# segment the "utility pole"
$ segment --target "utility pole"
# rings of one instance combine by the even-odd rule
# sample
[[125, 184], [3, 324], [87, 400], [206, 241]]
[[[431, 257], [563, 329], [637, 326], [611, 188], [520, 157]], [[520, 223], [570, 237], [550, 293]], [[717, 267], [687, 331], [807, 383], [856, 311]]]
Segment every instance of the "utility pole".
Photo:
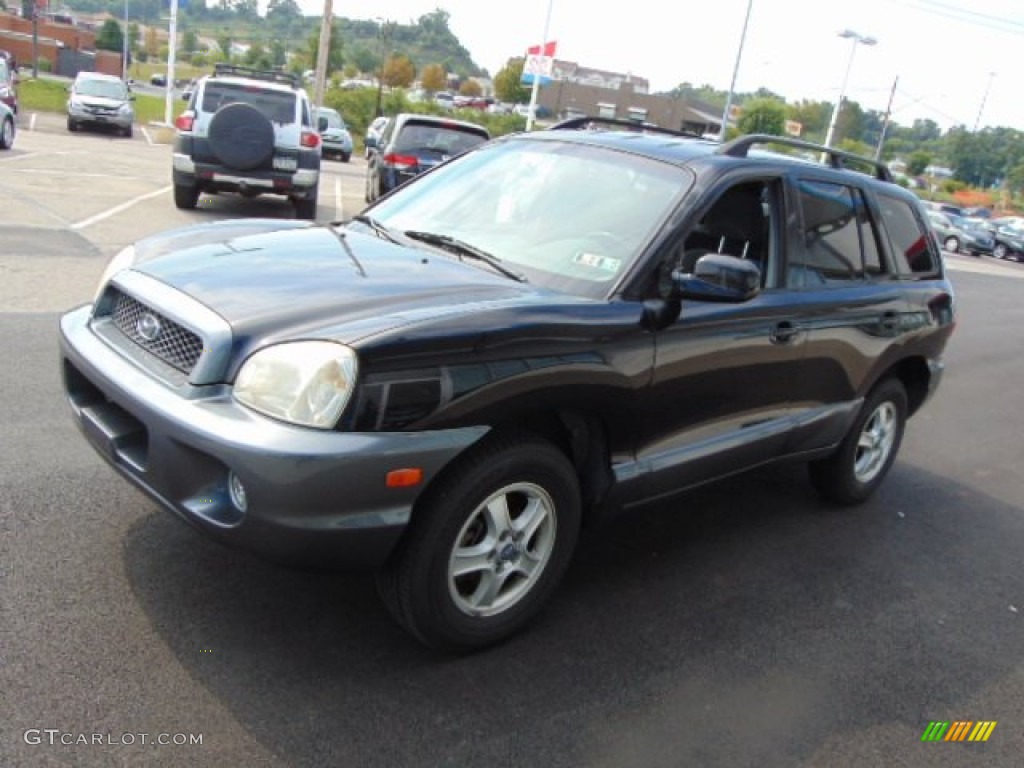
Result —
[[318, 108], [323, 106], [332, 23], [333, 0], [324, 0], [324, 9], [320, 34], [315, 76], [314, 97], [314, 105]]
[[993, 80], [995, 76], [995, 72], [990, 72], [988, 82], [980, 104], [974, 125], [973, 130], [976, 134], [978, 130], [982, 114]]
[[877, 162], [880, 160], [892, 111], [893, 102], [898, 82], [898, 75], [894, 80], [883, 121], [881, 131], [874, 158]]

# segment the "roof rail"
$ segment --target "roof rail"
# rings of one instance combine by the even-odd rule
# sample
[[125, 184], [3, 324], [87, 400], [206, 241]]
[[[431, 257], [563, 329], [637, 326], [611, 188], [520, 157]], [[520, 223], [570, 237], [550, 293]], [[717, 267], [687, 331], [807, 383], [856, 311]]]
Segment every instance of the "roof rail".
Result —
[[214, 76], [235, 76], [285, 84], [295, 88], [300, 87], [300, 79], [298, 75], [278, 70], [264, 70], [227, 63], [219, 62], [214, 65]]
[[654, 133], [689, 138], [701, 138], [698, 134], [670, 129], [647, 123], [641, 123], [631, 120], [589, 116], [581, 116], [567, 119], [552, 126], [547, 130], [582, 130], [601, 125], [617, 126], [630, 129], [635, 132], [648, 133]]
[[789, 137], [764, 134], [752, 134], [739, 137], [718, 147], [715, 153], [735, 157], [747, 157], [751, 147], [764, 144], [775, 144], [819, 152], [828, 158], [830, 166], [837, 169], [848, 169], [848, 163], [871, 167], [874, 177], [883, 181], [892, 182], [893, 178], [889, 169], [884, 163], [852, 153]]

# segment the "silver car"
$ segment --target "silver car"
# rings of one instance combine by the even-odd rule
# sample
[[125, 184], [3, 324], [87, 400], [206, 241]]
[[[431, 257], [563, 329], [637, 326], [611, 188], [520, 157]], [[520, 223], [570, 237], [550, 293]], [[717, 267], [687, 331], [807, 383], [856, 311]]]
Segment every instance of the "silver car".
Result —
[[93, 72], [79, 72], [69, 89], [70, 93], [67, 105], [67, 126], [69, 131], [73, 132], [86, 125], [97, 126], [111, 126], [127, 137], [132, 137], [135, 117], [133, 102], [135, 98], [126, 85], [119, 77]]
[[349, 131], [340, 113], [331, 108], [319, 107], [316, 111], [317, 130], [322, 140], [322, 150], [324, 158], [334, 154], [343, 162], [349, 162], [352, 151], [352, 139]]

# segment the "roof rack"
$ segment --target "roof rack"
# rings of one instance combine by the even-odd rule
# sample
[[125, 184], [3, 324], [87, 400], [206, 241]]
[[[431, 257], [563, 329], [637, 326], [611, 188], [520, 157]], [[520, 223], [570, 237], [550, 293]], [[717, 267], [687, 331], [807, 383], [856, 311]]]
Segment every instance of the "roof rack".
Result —
[[788, 137], [765, 134], [751, 134], [739, 137], [718, 147], [715, 153], [735, 157], [746, 158], [751, 147], [764, 144], [775, 144], [819, 152], [828, 158], [830, 167], [842, 170], [848, 168], [848, 163], [871, 167], [874, 177], [883, 181], [892, 182], [893, 178], [889, 169], [884, 163], [855, 154], [813, 143]]
[[588, 116], [581, 116], [567, 119], [552, 126], [547, 130], [583, 130], [599, 125], [617, 126], [627, 128], [635, 132], [650, 133], [656, 133], [678, 137], [693, 138], [701, 138], [698, 134], [666, 128], [651, 124], [616, 118], [612, 118]]
[[300, 87], [300, 79], [297, 75], [278, 70], [264, 70], [221, 62], [214, 65], [214, 76], [235, 76], [285, 84], [295, 88]]

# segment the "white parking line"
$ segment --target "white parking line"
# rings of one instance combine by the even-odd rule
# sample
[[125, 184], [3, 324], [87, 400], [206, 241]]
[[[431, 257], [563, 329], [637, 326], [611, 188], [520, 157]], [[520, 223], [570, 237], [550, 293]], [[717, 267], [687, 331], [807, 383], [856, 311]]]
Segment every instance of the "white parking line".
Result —
[[30, 116], [29, 121], [29, 130], [34, 132], [37, 118], [38, 114], [33, 112]]
[[344, 206], [342, 194], [341, 182], [340, 178], [335, 178], [335, 215], [333, 221], [342, 221], [344, 218]]
[[153, 140], [149, 133], [144, 126], [140, 126], [140, 130], [144, 137], [148, 145], [153, 145]]
[[172, 190], [173, 186], [169, 185], [152, 192], [140, 196], [100, 213], [71, 225], [69, 229], [74, 230], [83, 229], [105, 219], [109, 218], [146, 200], [166, 194]]

